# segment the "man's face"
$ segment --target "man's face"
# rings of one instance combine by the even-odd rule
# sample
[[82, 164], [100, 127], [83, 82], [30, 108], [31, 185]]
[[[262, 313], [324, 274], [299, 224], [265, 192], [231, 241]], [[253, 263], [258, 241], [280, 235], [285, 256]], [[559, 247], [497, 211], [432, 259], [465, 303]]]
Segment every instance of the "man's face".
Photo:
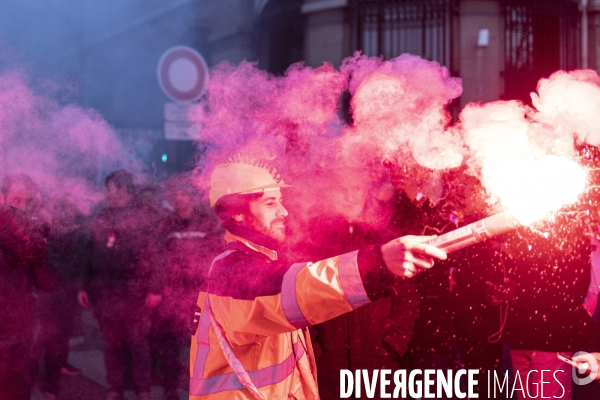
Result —
[[180, 189], [175, 191], [171, 194], [171, 198], [173, 202], [173, 207], [178, 211], [183, 211], [187, 210], [191, 206], [192, 200], [191, 196], [187, 192]]
[[250, 213], [244, 221], [247, 226], [281, 243], [285, 240], [286, 235], [284, 222], [288, 213], [282, 202], [282, 197], [280, 188], [275, 190], [267, 191], [258, 199], [253, 201], [249, 204]]
[[5, 198], [5, 204], [16, 208], [22, 211], [27, 212], [33, 207], [34, 199], [30, 191], [23, 187], [18, 185], [13, 185], [9, 190]]
[[131, 199], [131, 196], [127, 190], [126, 186], [119, 188], [112, 182], [108, 182], [106, 188], [106, 199], [108, 203], [109, 207], [122, 207], [126, 206]]

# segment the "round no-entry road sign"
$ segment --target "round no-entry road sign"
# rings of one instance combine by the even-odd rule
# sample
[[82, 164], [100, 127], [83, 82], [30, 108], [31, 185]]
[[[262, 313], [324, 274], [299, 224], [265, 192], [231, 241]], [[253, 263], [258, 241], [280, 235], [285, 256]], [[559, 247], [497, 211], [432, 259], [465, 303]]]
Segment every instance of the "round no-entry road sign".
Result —
[[184, 103], [191, 102], [199, 99], [205, 91], [208, 80], [208, 68], [204, 59], [197, 51], [190, 47], [186, 46], [175, 46], [166, 51], [161, 57], [158, 66], [157, 74], [159, 83], [163, 91], [168, 97], [177, 102]]

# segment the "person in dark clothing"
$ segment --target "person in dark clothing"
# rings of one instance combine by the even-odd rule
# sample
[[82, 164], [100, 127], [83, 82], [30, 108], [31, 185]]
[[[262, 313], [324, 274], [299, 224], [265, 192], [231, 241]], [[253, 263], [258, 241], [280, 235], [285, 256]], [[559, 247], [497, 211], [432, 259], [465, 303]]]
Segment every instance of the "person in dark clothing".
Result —
[[42, 204], [42, 192], [40, 188], [29, 175], [19, 173], [6, 176], [3, 181], [2, 188], [2, 193], [4, 197], [4, 203], [9, 206], [14, 207], [28, 215], [32, 219], [36, 220]]
[[[493, 384], [493, 371], [500, 372], [508, 367], [502, 363], [502, 344], [498, 333], [500, 329], [500, 312], [505, 313], [498, 305], [489, 304], [486, 300], [486, 281], [501, 282], [504, 276], [496, 253], [499, 249], [500, 241], [494, 242], [490, 241], [473, 245], [457, 251], [455, 256], [446, 263], [451, 270], [451, 295], [450, 302], [453, 312], [453, 320], [456, 333], [458, 362], [461, 368], [477, 370], [479, 383], [474, 389], [481, 399], [487, 397], [488, 379], [488, 371], [492, 380], [489, 384]], [[449, 207], [447, 214], [456, 224], [449, 229], [454, 229], [459, 226], [464, 226], [488, 216], [485, 192], [479, 180], [468, 175], [458, 177], [453, 175], [451, 190], [446, 200]], [[497, 398], [506, 398], [503, 393], [498, 393]]]
[[[495, 241], [477, 244], [458, 251], [456, 259], [451, 265], [454, 270], [453, 279], [452, 302], [454, 309], [454, 321], [457, 335], [459, 360], [462, 368], [479, 370], [479, 384], [474, 388], [480, 397], [485, 397], [488, 384], [488, 372], [500, 372], [507, 367], [502, 364], [502, 344], [498, 333], [501, 325], [500, 315], [504, 316], [505, 309], [500, 309], [498, 304], [489, 304], [486, 300], [486, 282], [492, 280], [500, 283], [503, 278], [500, 262], [495, 254], [498, 250]], [[466, 219], [464, 224], [470, 223], [481, 218]], [[505, 398], [503, 393], [498, 393], [498, 398]]]
[[32, 367], [33, 369], [41, 355], [44, 359], [44, 371], [42, 375], [40, 389], [45, 400], [52, 400], [58, 397], [61, 370], [71, 373], [79, 371], [67, 364], [68, 344], [72, 330], [76, 307], [76, 290], [74, 286], [78, 275], [78, 264], [77, 255], [81, 246], [80, 237], [75, 231], [77, 227], [73, 211], [76, 207], [62, 204], [54, 209], [51, 217], [44, 208], [42, 191], [32, 178], [24, 174], [14, 174], [6, 177], [3, 183], [3, 190], [7, 204], [23, 211], [48, 243], [48, 252], [47, 263], [58, 279], [58, 289], [52, 292], [35, 291], [35, 323], [39, 328], [33, 338]]
[[[7, 175], [3, 181], [2, 190], [2, 195], [7, 206], [13, 207], [23, 212], [32, 228], [36, 230], [44, 238], [48, 235], [49, 229], [48, 218], [41, 209], [42, 203], [42, 192], [40, 188], [29, 175], [19, 173]], [[33, 380], [36, 358], [34, 329], [31, 329], [31, 337], [29, 338], [33, 343], [29, 343], [25, 352], [18, 357], [26, 357], [29, 359], [23, 361], [22, 365], [26, 365], [30, 369], [28, 380]], [[36, 290], [33, 286], [31, 289], [31, 314], [34, 316], [38, 302], [34, 300], [44, 293]], [[34, 317], [31, 321], [31, 327], [35, 326]], [[56, 277], [49, 275], [50, 279], [54, 282]]]
[[73, 332], [75, 318], [77, 310], [77, 289], [81, 266], [83, 262], [81, 249], [85, 243], [83, 229], [83, 217], [76, 214], [74, 206], [66, 202], [61, 202], [54, 210], [50, 232], [47, 238], [48, 248], [48, 263], [58, 276], [60, 284], [57, 290], [51, 293], [40, 293], [37, 308], [37, 315], [41, 328], [36, 343], [37, 350], [43, 353], [44, 367], [40, 387], [45, 399], [56, 399], [59, 394], [61, 373], [67, 375], [76, 375], [81, 371], [68, 364], [69, 341]]
[[[444, 370], [454, 370], [458, 369], [457, 360], [456, 332], [453, 324], [454, 316], [451, 300], [451, 284], [450, 273], [452, 264], [456, 261], [456, 256], [439, 262], [434, 269], [425, 271], [416, 277], [416, 287], [420, 302], [418, 312], [419, 318], [414, 325], [413, 337], [408, 347], [407, 354], [411, 370], [439, 369]], [[391, 175], [395, 185], [403, 190], [398, 199], [394, 221], [404, 234], [423, 235], [441, 234], [455, 228], [457, 223], [455, 211], [464, 207], [456, 203], [455, 194], [456, 190], [454, 173], [463, 176], [459, 171], [448, 171], [444, 173], [433, 173], [415, 164], [404, 170], [394, 170]], [[440, 398], [447, 398], [443, 393]], [[438, 383], [434, 376], [434, 384]]]
[[[590, 282], [590, 241], [586, 234], [586, 226], [569, 212], [569, 216], [560, 213], [555, 222], [544, 224], [542, 232], [536, 232], [528, 228], [521, 228], [503, 238], [502, 251], [496, 253], [506, 269], [507, 279], [501, 282], [488, 282], [488, 299], [493, 304], [508, 303], [507, 321], [503, 330], [503, 342], [509, 345], [514, 372], [521, 378], [523, 389], [527, 387], [526, 379], [529, 371], [540, 370], [564, 371], [555, 375], [562, 387], [552, 380], [553, 386], [546, 385], [544, 395], [571, 399], [571, 367], [556, 358], [556, 352], [570, 353], [597, 346], [597, 333], [591, 317], [584, 309], [583, 302]], [[534, 371], [529, 379], [529, 393], [534, 396], [537, 388], [530, 386], [543, 379]], [[519, 399], [529, 398], [526, 390], [518, 393]]]
[[174, 210], [165, 217], [161, 229], [161, 243], [164, 260], [160, 274], [163, 299], [153, 315], [151, 334], [151, 345], [154, 357], [160, 365], [160, 384], [164, 388], [166, 400], [178, 399], [177, 390], [182, 366], [179, 357], [182, 346], [188, 343], [191, 333], [192, 317], [196, 308], [197, 294], [207, 275], [212, 259], [223, 250], [222, 232], [215, 215], [207, 211], [207, 208], [194, 206], [194, 192], [193, 183], [183, 177], [174, 177], [167, 184], [167, 197]]
[[108, 207], [101, 210], [93, 222], [87, 249], [88, 255], [83, 290], [78, 293], [79, 302], [85, 307], [91, 305], [99, 322], [105, 345], [105, 359], [109, 389], [106, 399], [115, 400], [122, 399], [125, 386], [126, 351], [130, 351], [133, 365], [133, 376], [139, 400], [148, 400], [151, 383], [151, 362], [148, 338], [150, 327], [151, 308], [156, 307], [161, 300], [152, 269], [156, 260], [153, 256], [155, 249], [155, 229], [143, 208], [135, 206], [133, 202], [134, 195], [133, 176], [128, 172], [121, 169], [109, 175], [105, 181]]
[[31, 221], [21, 212], [12, 207], [0, 205], [0, 316], [0, 387], [0, 397], [4, 400], [29, 400], [31, 394], [32, 382], [30, 356], [32, 337], [33, 314], [32, 309], [34, 302], [32, 292], [34, 285], [40, 289], [50, 291], [56, 289], [57, 282], [46, 266], [46, 244], [42, 236]]

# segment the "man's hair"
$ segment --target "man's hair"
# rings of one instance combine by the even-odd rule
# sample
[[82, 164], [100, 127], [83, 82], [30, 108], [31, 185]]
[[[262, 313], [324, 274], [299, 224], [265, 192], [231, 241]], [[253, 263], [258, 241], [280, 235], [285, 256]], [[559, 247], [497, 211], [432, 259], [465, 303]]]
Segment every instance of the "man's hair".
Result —
[[113, 172], [105, 178], [105, 186], [108, 187], [108, 185], [111, 181], [117, 188], [127, 187], [127, 192], [134, 195], [134, 190], [133, 175], [129, 172], [123, 169], [121, 169]]
[[2, 189], [2, 193], [7, 196], [12, 187], [19, 185], [23, 187], [29, 191], [33, 198], [41, 194], [41, 189], [34, 181], [31, 177], [25, 174], [21, 173], [17, 173], [15, 174], [8, 175], [3, 179]]
[[226, 195], [220, 198], [219, 199], [214, 206], [214, 210], [221, 222], [221, 224], [225, 229], [229, 230], [238, 223], [233, 219], [233, 215], [246, 214], [250, 212], [249, 207], [249, 203], [262, 197], [263, 192], [257, 192], [259, 193], [243, 194], [232, 194]]

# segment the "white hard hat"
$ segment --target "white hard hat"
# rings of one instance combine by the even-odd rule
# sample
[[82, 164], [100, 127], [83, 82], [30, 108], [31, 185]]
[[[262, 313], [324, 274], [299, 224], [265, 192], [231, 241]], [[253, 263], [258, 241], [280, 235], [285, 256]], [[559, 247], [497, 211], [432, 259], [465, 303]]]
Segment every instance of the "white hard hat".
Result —
[[240, 161], [232, 161], [217, 165], [212, 173], [209, 197], [211, 208], [223, 196], [231, 194], [245, 194], [256, 193], [291, 186], [284, 183], [277, 173], [273, 169], [259, 164], [257, 165]]

